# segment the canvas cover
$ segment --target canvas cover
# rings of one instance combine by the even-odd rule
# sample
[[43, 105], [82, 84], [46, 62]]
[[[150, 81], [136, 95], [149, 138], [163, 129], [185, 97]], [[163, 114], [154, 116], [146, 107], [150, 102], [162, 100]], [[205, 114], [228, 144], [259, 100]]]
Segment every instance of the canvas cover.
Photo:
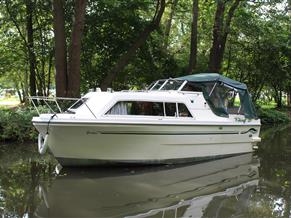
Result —
[[214, 113], [219, 116], [227, 117], [229, 116], [226, 106], [225, 108], [225, 103], [226, 95], [228, 91], [227, 89], [233, 89], [239, 93], [240, 102], [241, 106], [240, 110], [245, 116], [245, 118], [252, 119], [256, 119], [257, 117], [254, 105], [253, 104], [246, 85], [245, 84], [231, 79], [216, 73], [203, 73], [199, 74], [196, 74], [175, 78], [177, 80], [186, 80], [191, 83], [195, 83], [195, 85], [199, 85], [202, 88], [204, 97], [208, 103]]
[[228, 85], [234, 88], [238, 89], [247, 90], [247, 86], [243, 83], [233, 80], [222, 75], [215, 73], [201, 73], [199, 74], [188, 75], [186, 76], [176, 78], [176, 79], [181, 80], [185, 80], [193, 82], [203, 82], [201, 83], [210, 82], [220, 82]]

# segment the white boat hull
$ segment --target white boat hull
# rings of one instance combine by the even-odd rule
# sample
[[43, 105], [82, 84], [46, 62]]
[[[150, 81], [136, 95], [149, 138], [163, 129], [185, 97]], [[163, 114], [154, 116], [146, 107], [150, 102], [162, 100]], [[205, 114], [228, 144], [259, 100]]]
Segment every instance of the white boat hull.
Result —
[[[91, 165], [113, 163], [138, 163], [143, 164], [166, 163], [172, 163], [192, 161], [196, 161], [251, 152], [253, 151], [253, 146], [260, 138], [258, 138], [260, 125], [174, 125], [126, 124], [96, 123], [51, 123], [49, 127], [48, 144], [49, 148], [55, 157], [59, 160], [62, 165]], [[47, 122], [35, 122], [34, 124], [40, 133], [44, 135], [46, 134], [48, 126]]]

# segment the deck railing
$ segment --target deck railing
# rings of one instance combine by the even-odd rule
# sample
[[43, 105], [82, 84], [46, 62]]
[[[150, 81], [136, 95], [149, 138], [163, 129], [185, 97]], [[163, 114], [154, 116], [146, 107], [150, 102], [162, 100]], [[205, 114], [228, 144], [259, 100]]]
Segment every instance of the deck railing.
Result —
[[[56, 97], [38, 96], [29, 96], [28, 98], [29, 100], [32, 104], [39, 115], [40, 115], [40, 112], [38, 108], [38, 105], [46, 105], [50, 112], [55, 113], [63, 113], [65, 109], [69, 109], [68, 105], [71, 106], [76, 102], [80, 100], [82, 98], [74, 98], [60, 97]], [[65, 104], [63, 104], [63, 102], [68, 102]], [[71, 103], [70, 105], [68, 104]]]

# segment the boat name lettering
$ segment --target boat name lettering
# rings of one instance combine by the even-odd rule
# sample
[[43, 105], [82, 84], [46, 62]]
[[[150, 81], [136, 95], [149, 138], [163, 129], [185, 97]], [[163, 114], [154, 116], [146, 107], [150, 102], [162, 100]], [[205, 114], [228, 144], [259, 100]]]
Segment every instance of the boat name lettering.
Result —
[[235, 117], [235, 121], [239, 122], [243, 122], [244, 123], [248, 120], [244, 118]]

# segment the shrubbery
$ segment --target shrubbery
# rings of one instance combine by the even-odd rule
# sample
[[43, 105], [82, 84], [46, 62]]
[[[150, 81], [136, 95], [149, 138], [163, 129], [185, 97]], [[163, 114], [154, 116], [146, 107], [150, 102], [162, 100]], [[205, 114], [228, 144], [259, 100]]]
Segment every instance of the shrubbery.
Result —
[[0, 109], [0, 140], [3, 141], [24, 141], [33, 140], [37, 137], [37, 133], [31, 122], [32, 118], [32, 117], [37, 115], [37, 111], [30, 109], [32, 108], [18, 108], [16, 109]]
[[290, 122], [290, 119], [286, 113], [278, 111], [274, 109], [267, 109], [259, 108], [257, 111], [258, 115], [261, 120], [261, 123], [264, 124], [274, 124], [285, 123]]

